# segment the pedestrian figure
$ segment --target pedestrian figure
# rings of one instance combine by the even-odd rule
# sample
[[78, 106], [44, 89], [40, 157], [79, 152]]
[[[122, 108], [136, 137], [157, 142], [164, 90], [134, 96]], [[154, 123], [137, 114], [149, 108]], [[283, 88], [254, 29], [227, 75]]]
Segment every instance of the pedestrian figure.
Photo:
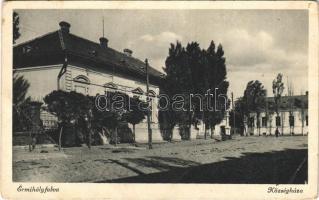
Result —
[[278, 129], [277, 127], [275, 133], [275, 134], [277, 138], [279, 134], [280, 134]]
[[35, 149], [37, 140], [35, 134], [33, 134], [32, 139], [31, 146], [32, 144], [32, 151]]

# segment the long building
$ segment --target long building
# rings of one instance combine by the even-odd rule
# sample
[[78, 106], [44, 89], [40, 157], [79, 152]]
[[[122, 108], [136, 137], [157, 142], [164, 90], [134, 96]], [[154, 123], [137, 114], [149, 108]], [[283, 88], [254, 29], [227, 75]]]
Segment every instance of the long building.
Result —
[[[277, 127], [281, 135], [308, 135], [308, 92], [305, 93], [307, 94], [295, 96], [282, 96], [278, 105], [278, 114], [277, 116], [275, 102], [273, 97], [268, 97], [266, 100], [266, 105], [261, 111], [258, 119], [256, 111], [249, 113], [249, 117], [247, 120], [247, 130], [248, 134], [253, 135], [274, 135]], [[260, 130], [258, 130], [258, 124], [258, 120], [260, 124]]]

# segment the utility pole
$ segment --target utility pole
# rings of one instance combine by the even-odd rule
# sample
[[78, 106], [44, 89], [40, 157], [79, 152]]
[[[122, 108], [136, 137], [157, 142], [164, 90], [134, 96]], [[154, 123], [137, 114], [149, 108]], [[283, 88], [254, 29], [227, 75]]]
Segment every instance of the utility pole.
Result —
[[145, 63], [146, 79], [146, 94], [148, 107], [147, 110], [147, 120], [148, 136], [148, 143], [149, 149], [152, 149], [152, 131], [150, 123], [150, 112], [149, 107], [150, 109], [149, 94], [149, 82], [148, 65], [148, 61], [149, 60], [145, 59]]
[[233, 96], [233, 92], [231, 92], [231, 97], [233, 112], [233, 127], [234, 127], [233, 131], [234, 129], [233, 134], [235, 134], [236, 130], [235, 132], [236, 128], [235, 121], [235, 113], [236, 115], [234, 104]]

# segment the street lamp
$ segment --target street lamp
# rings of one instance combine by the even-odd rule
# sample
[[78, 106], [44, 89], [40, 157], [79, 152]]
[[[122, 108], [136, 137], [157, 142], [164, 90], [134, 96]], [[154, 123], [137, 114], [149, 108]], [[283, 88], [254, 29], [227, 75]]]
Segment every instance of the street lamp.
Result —
[[146, 94], [148, 107], [147, 112], [147, 120], [148, 136], [148, 143], [149, 149], [152, 149], [152, 131], [150, 123], [150, 111], [149, 107], [150, 109], [149, 102], [149, 82], [148, 65], [148, 61], [149, 60], [145, 59], [145, 65], [146, 81]]

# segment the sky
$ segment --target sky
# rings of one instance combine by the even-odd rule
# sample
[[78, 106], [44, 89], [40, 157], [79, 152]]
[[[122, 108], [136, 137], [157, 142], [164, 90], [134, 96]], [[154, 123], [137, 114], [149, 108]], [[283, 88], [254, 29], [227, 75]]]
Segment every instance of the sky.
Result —
[[68, 21], [71, 25], [70, 32], [81, 37], [97, 42], [103, 34], [103, 17], [104, 19], [104, 36], [108, 38], [110, 47], [119, 51], [129, 47], [133, 52], [133, 56], [143, 60], [148, 59], [151, 66], [161, 71], [164, 66], [170, 44], [179, 41], [185, 46], [190, 42], [195, 41], [199, 43], [201, 48], [206, 49], [212, 40], [217, 44], [221, 44], [225, 52], [227, 71], [227, 79], [230, 83], [229, 92], [233, 92], [235, 98], [242, 96], [247, 84], [251, 80], [258, 80], [262, 82], [267, 91], [268, 96], [272, 96], [272, 82], [278, 73], [283, 73], [286, 88], [283, 94], [287, 94], [287, 83], [291, 84], [295, 95], [303, 93], [308, 90], [308, 12], [304, 10], [210, 10], [205, 10], [19, 10], [15, 11], [20, 15], [20, 29], [21, 37], [17, 40], [17, 44], [59, 29], [59, 21]]

